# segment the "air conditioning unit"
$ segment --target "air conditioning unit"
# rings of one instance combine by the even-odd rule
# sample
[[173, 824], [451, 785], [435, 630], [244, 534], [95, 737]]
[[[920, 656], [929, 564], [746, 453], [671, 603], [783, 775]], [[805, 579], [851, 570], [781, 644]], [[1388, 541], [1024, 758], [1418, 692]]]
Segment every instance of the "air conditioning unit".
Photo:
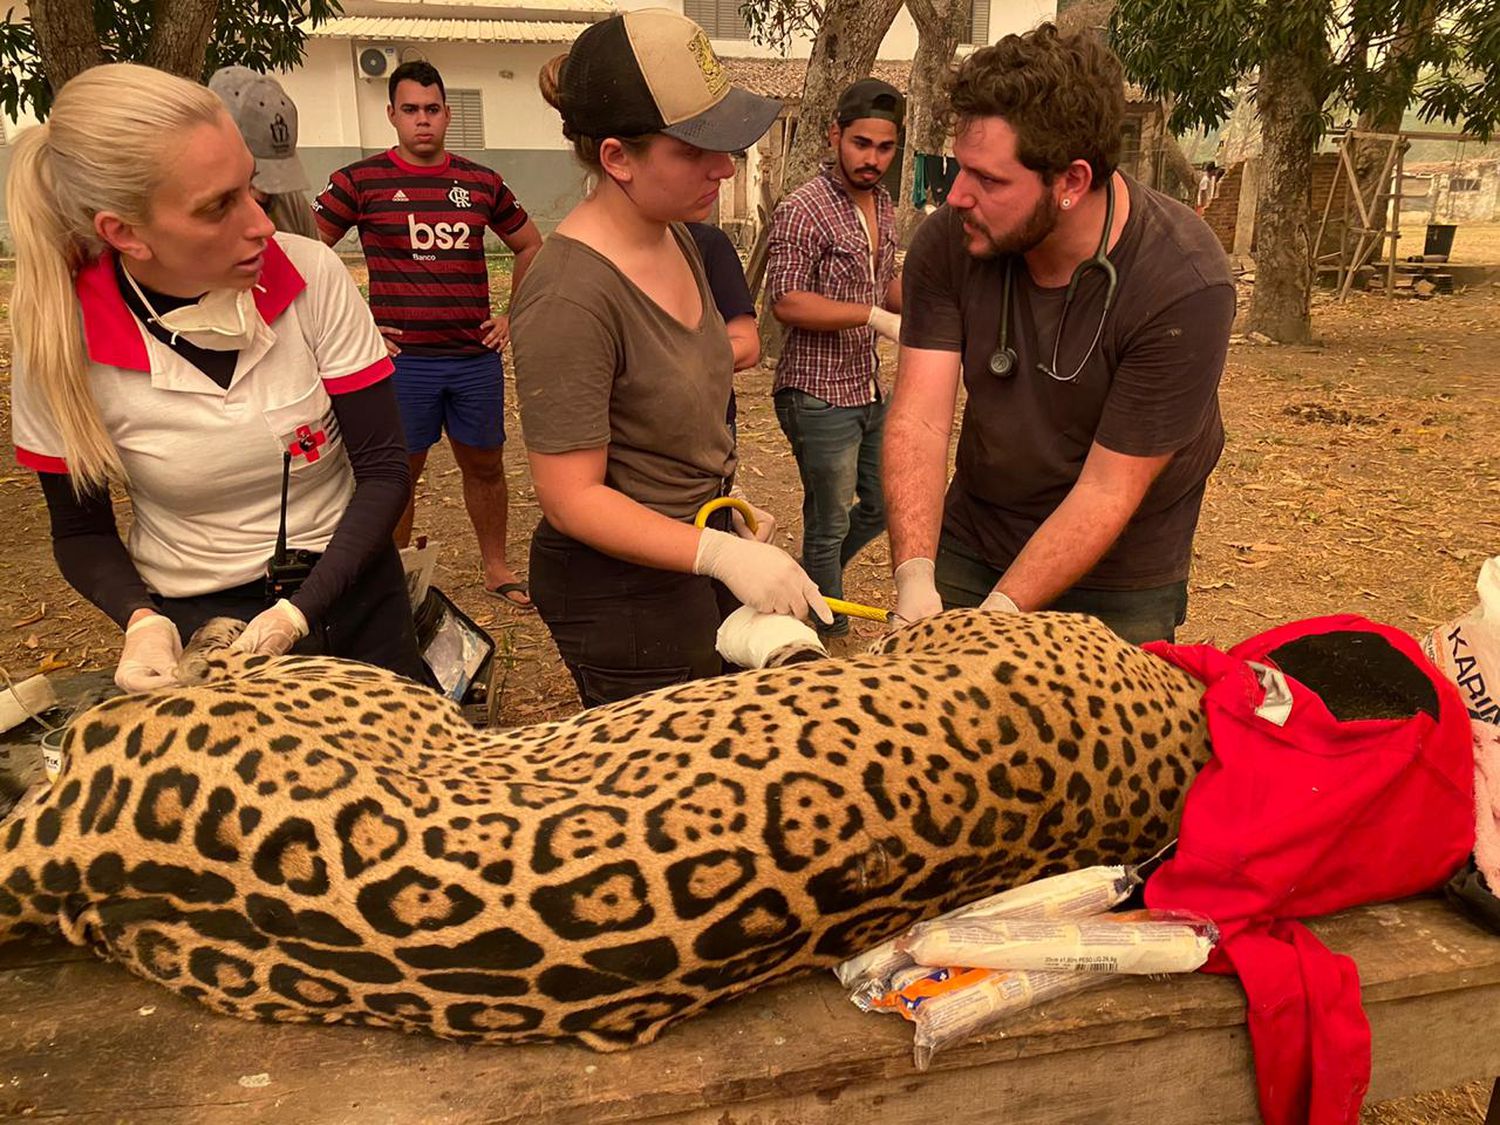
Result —
[[396, 47], [387, 45], [362, 45], [357, 50], [357, 62], [361, 77], [371, 80], [385, 80], [400, 63], [399, 51]]

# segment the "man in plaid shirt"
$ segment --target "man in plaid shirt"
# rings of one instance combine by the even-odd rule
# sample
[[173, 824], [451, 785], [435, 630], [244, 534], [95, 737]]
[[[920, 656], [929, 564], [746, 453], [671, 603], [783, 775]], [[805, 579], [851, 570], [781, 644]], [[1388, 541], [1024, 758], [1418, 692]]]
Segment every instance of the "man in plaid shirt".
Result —
[[[834, 155], [815, 178], [785, 198], [772, 217], [767, 274], [768, 298], [774, 315], [790, 329], [777, 368], [774, 389], [776, 412], [797, 461], [804, 490], [802, 565], [826, 597], [842, 598], [843, 569], [862, 548], [886, 529], [880, 462], [886, 398], [879, 381], [878, 336], [899, 339], [901, 289], [895, 266], [896, 243], [893, 200], [879, 183], [893, 161], [905, 108], [901, 94], [887, 83], [867, 78], [851, 85], [841, 96], [829, 136]], [[825, 635], [847, 634], [848, 618], [837, 614]]]

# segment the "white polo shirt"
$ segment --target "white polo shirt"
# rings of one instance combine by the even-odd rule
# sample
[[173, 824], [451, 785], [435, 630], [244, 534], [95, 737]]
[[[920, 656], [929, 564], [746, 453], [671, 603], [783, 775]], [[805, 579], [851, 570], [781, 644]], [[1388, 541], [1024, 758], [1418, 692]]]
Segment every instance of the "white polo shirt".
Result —
[[[129, 554], [150, 588], [164, 597], [188, 597], [227, 589], [260, 578], [274, 549], [279, 520], [283, 449], [293, 453], [288, 505], [288, 545], [320, 552], [327, 546], [354, 490], [352, 469], [332, 412], [332, 395], [359, 390], [388, 377], [394, 368], [366, 304], [338, 256], [319, 242], [280, 232], [266, 247], [264, 268], [254, 295], [259, 318], [253, 342], [240, 352], [229, 387], [224, 388], [145, 330], [120, 295], [111, 254], [81, 269], [76, 282], [90, 367], [88, 379], [107, 432], [120, 452], [135, 517], [126, 542]], [[51, 410], [17, 358], [12, 380], [13, 436], [18, 464], [44, 472], [67, 473], [65, 453]]]

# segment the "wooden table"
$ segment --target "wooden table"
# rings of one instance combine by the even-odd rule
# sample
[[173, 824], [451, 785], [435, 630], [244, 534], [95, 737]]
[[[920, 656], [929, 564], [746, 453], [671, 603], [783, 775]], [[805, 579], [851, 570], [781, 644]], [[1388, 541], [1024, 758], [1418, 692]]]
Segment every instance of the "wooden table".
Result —
[[[0, 947], [0, 1118], [13, 1115], [161, 1122], [606, 1122], [641, 1120], [747, 1125], [920, 1122], [936, 1125], [1079, 1121], [1156, 1124], [1257, 1121], [1250, 1047], [1237, 983], [1203, 976], [1132, 981], [1049, 1004], [976, 1041], [937, 1055], [926, 1074], [911, 1066], [911, 1028], [895, 1016], [860, 1015], [827, 973], [743, 998], [668, 1032], [653, 1047], [605, 1056], [570, 1046], [468, 1047], [389, 1031], [255, 1024], [220, 1016], [68, 946], [33, 940]], [[1374, 1038], [1373, 1099], [1386, 1099], [1500, 1074], [1500, 939], [1468, 923], [1437, 899], [1354, 910], [1313, 925], [1330, 947], [1357, 957]]]

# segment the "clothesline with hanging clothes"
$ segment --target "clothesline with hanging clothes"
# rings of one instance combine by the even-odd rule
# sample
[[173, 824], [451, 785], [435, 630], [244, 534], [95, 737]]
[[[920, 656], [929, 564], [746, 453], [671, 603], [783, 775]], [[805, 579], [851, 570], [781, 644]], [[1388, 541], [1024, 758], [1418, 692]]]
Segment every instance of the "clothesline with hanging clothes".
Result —
[[913, 190], [912, 203], [916, 208], [925, 208], [930, 201], [935, 207], [944, 204], [959, 171], [959, 166], [955, 157], [938, 154], [926, 154], [918, 153], [914, 165]]

